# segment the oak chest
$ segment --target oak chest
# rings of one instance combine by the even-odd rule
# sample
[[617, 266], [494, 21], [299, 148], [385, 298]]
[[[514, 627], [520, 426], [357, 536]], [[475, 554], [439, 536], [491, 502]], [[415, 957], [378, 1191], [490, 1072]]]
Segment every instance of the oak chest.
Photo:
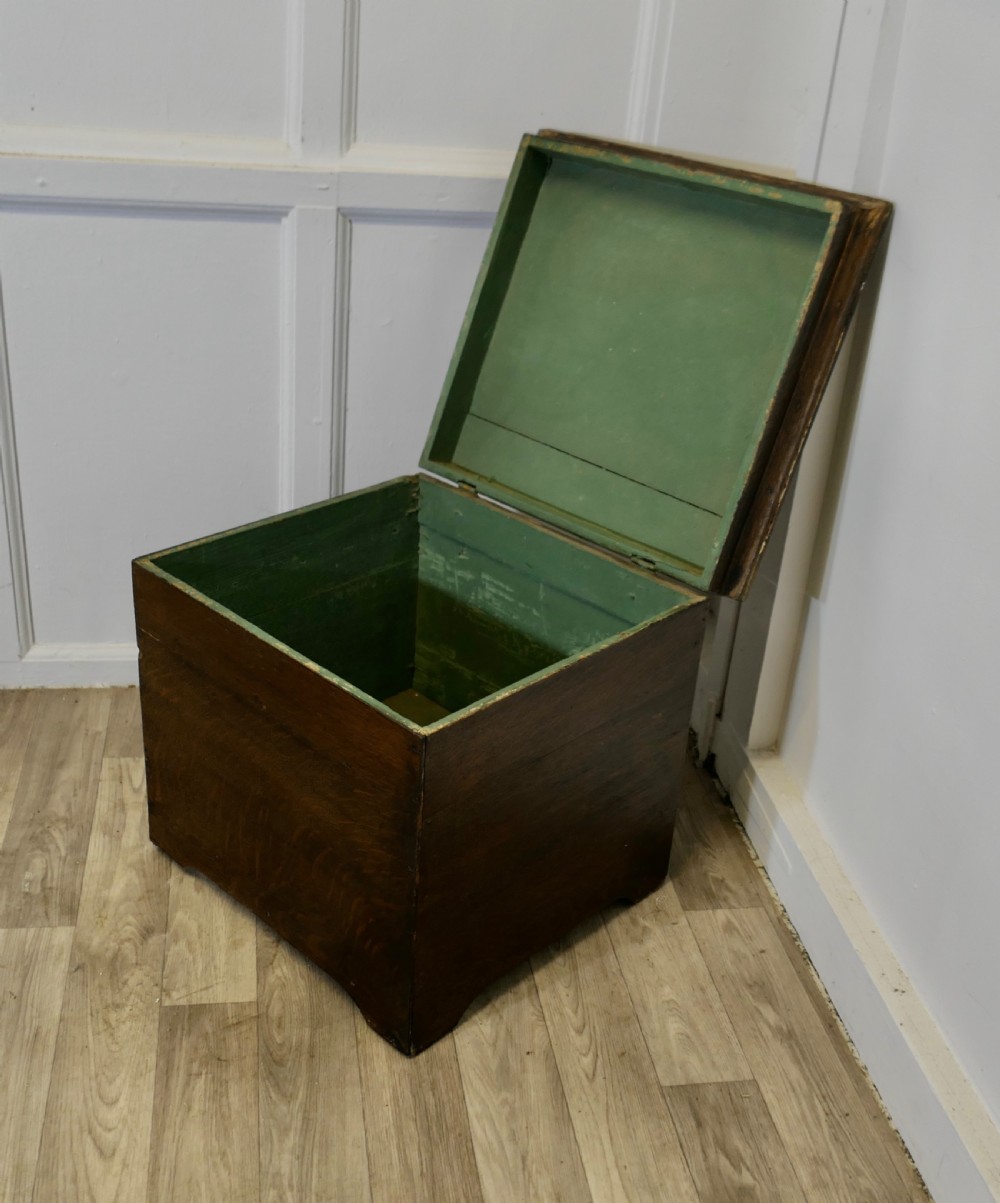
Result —
[[421, 462], [427, 472], [138, 559], [134, 575], [151, 838], [173, 858], [206, 874], [344, 985], [372, 1026], [406, 1053], [416, 1053], [447, 1032], [487, 984], [609, 902], [640, 899], [665, 877], [708, 593], [742, 596], [752, 577], [890, 212], [886, 203], [583, 138], [547, 133], [522, 141]]

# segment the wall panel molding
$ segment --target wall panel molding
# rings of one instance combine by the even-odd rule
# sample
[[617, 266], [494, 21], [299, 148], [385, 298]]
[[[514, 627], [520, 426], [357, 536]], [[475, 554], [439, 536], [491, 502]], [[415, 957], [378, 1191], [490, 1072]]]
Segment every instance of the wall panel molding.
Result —
[[0, 661], [0, 688], [46, 688], [132, 685], [138, 682], [138, 655], [135, 643], [51, 643], [34, 645], [23, 658], [17, 661]]
[[[204, 262], [212, 274], [205, 279], [220, 297], [229, 295], [221, 282], [227, 278], [228, 266], [244, 261], [230, 258], [236, 247], [261, 248], [252, 261], [259, 264], [249, 279], [265, 281], [271, 272], [279, 280], [297, 281], [299, 273], [297, 263], [288, 266], [289, 253], [298, 257], [305, 265], [318, 264], [317, 244], [322, 247], [322, 239], [283, 237], [291, 215], [275, 207], [185, 205], [176, 201], [136, 204], [129, 200], [95, 199], [92, 203], [48, 195], [42, 203], [0, 200], [0, 218], [14, 222], [29, 219], [43, 248], [48, 220], [56, 220], [59, 239], [72, 238], [72, 223], [78, 220], [82, 248], [95, 236], [103, 248], [105, 238], [112, 254], [108, 271], [124, 271], [135, 302], [123, 329], [123, 370], [114, 370], [118, 327], [104, 323], [98, 340], [105, 352], [90, 351], [91, 340], [68, 321], [63, 310], [58, 329], [47, 330], [40, 318], [40, 289], [58, 288], [58, 274], [35, 277], [12, 231], [7, 231], [0, 260], [0, 283], [6, 292], [6, 314], [0, 302], [0, 467], [3, 480], [4, 515], [11, 557], [0, 574], [0, 686], [123, 683], [135, 679], [135, 644], [131, 641], [131, 623], [123, 615], [122, 587], [127, 588], [127, 556], [173, 540], [153, 537], [144, 547], [138, 540], [147, 523], [162, 534], [170, 495], [161, 477], [155, 495], [160, 501], [130, 525], [124, 516], [110, 523], [119, 541], [128, 539], [125, 556], [114, 554], [114, 622], [108, 621], [92, 642], [80, 642], [88, 629], [86, 622], [68, 623], [65, 637], [58, 633], [59, 624], [51, 630], [42, 614], [52, 617], [52, 597], [63, 595], [62, 613], [73, 612], [76, 604], [71, 601], [74, 589], [87, 589], [78, 599], [87, 613], [99, 605], [101, 584], [90, 577], [78, 583], [71, 570], [56, 571], [51, 532], [59, 525], [59, 508], [44, 507], [48, 463], [43, 434], [45, 422], [58, 423], [60, 419], [37, 409], [45, 394], [17, 395], [19, 377], [7, 369], [7, 341], [18, 331], [21, 358], [14, 361], [33, 380], [33, 365], [44, 361], [46, 341], [57, 334], [55, 346], [66, 345], [71, 356], [81, 355], [83, 384], [76, 404], [70, 366], [61, 375], [60, 391], [53, 397], [54, 414], [65, 413], [67, 405], [82, 415], [73, 428], [83, 431], [78, 444], [63, 442], [62, 456], [72, 444], [80, 447], [86, 458], [90, 447], [104, 466], [103, 482], [114, 476], [116, 455], [129, 456], [131, 444], [123, 432], [117, 436], [108, 414], [120, 411], [122, 393], [135, 367], [126, 350], [137, 332], [145, 332], [143, 346], [162, 346], [166, 364], [186, 359], [188, 343], [171, 344], [171, 332], [190, 329], [190, 321], [179, 316], [179, 325], [172, 327], [170, 314], [184, 315], [187, 296], [199, 293], [198, 259], [187, 255], [185, 271], [190, 291], [179, 293], [168, 303], [149, 293], [152, 304], [148, 322], [141, 315], [145, 301], [143, 274], [130, 266], [129, 251], [114, 255], [114, 247], [141, 247], [146, 236], [165, 247], [203, 246], [209, 253]], [[280, 365], [274, 374], [277, 387], [245, 394], [253, 397], [252, 408], [244, 408], [239, 390], [230, 393], [224, 412], [230, 415], [228, 425], [210, 422], [223, 463], [233, 463], [229, 436], [247, 413], [255, 414], [251, 444], [259, 482], [254, 495], [259, 509], [262, 488], [266, 494], [274, 481], [278, 486], [273, 495], [263, 496], [268, 513], [295, 503], [298, 490], [304, 490], [309, 501], [325, 495], [328, 473], [313, 473], [307, 480], [309, 465], [297, 463], [293, 451], [305, 442], [300, 425], [306, 423], [308, 437], [314, 424], [312, 413], [305, 412], [307, 396], [315, 408], [329, 412], [329, 391], [319, 404], [323, 381], [307, 380], [307, 361], [321, 363], [325, 355], [315, 344], [323, 316], [297, 323], [296, 310], [314, 311], [311, 297], [300, 297], [297, 292], [279, 288], [278, 300], [254, 287], [258, 299], [248, 311], [256, 324], [251, 327], [259, 347], [262, 333], [269, 340], [262, 361]], [[194, 340], [195, 353], [201, 356], [205, 368], [194, 375], [182, 368], [180, 379], [195, 380], [197, 392], [207, 399], [216, 380], [203, 373], [225, 374], [228, 357], [212, 351], [213, 335]], [[99, 548], [102, 506], [113, 504], [114, 491], [99, 485], [89, 500], [83, 497], [88, 517], [84, 537]], [[176, 432], [182, 443], [185, 415], [206, 412], [185, 410], [184, 394], [178, 394], [177, 420], [162, 419], [158, 428]], [[115, 276], [103, 280], [99, 268], [94, 283], [111, 303], [111, 321], [121, 307], [113, 302]], [[223, 326], [227, 340], [238, 349], [240, 310], [229, 312]], [[106, 415], [100, 407], [104, 389], [120, 398]], [[141, 257], [142, 264], [169, 271], [169, 260]], [[277, 429], [287, 437], [274, 439], [261, 432], [275, 416]], [[29, 504], [46, 516], [40, 536], [34, 529], [34, 508], [24, 509]], [[24, 428], [27, 417], [29, 429], [34, 428], [33, 449], [29, 462]], [[219, 512], [229, 520], [218, 525], [230, 525], [239, 508], [223, 506]], [[81, 278], [77, 269], [72, 291], [86, 306], [85, 292], [79, 291]], [[200, 471], [201, 492], [211, 492], [204, 472], [204, 454]], [[212, 252], [220, 237], [227, 250], [215, 261]], [[96, 251], [74, 263], [89, 263], [94, 268]], [[10, 293], [12, 271], [19, 282], [17, 295]], [[155, 446], [147, 441], [145, 455], [156, 457]], [[267, 241], [259, 244], [253, 227], [257, 226]], [[52, 255], [42, 255], [48, 271], [53, 267]], [[31, 325], [25, 329], [25, 312], [32, 314]], [[79, 480], [86, 487], [86, 469], [81, 469]], [[48, 609], [39, 609], [39, 597], [47, 600]], [[185, 225], [195, 223], [198, 229], [185, 233]], [[184, 455], [176, 462], [183, 476]], [[267, 458], [280, 470], [267, 470]], [[51, 427], [57, 444], [59, 425]], [[248, 384], [246, 371], [236, 377]], [[295, 327], [301, 325], [301, 337], [295, 338]], [[235, 227], [244, 227], [245, 233], [235, 235]], [[272, 451], [261, 455], [269, 440]], [[180, 446], [176, 438], [171, 439], [176, 452]], [[165, 412], [164, 405], [156, 404], [161, 415]], [[258, 474], [263, 462], [267, 475]], [[139, 487], [132, 472], [132, 487]], [[133, 422], [131, 438], [138, 433]], [[81, 534], [80, 519], [74, 528]]]
[[306, 75], [306, 10], [307, 0], [285, 0], [286, 6], [285, 21], [285, 89], [284, 112], [284, 143], [293, 159], [301, 157], [304, 131]]
[[344, 136], [345, 125], [350, 128], [354, 104], [352, 71], [356, 62], [357, 0], [293, 0], [298, 8], [300, 46], [298, 63], [290, 63], [289, 82], [297, 87], [297, 93], [289, 102], [289, 112], [297, 115], [297, 124], [289, 122], [288, 141], [296, 158], [303, 163], [334, 163], [339, 161], [349, 143]]
[[660, 116], [662, 108], [676, 0], [641, 0], [637, 24], [633, 69], [629, 97], [625, 136], [629, 140], [649, 144], [656, 143]]
[[817, 41], [815, 79], [825, 81], [825, 86], [818, 88], [810, 104], [801, 143], [802, 147], [795, 173], [802, 179], [817, 181], [827, 131], [830, 121], [832, 101], [838, 74], [838, 60], [843, 42], [848, 8], [848, 0], [842, 0], [839, 6], [825, 11], [824, 27]]
[[279, 380], [278, 413], [278, 509], [291, 509], [294, 504], [296, 469], [296, 421], [297, 333], [296, 329], [297, 305], [298, 246], [300, 235], [297, 211], [291, 210], [282, 221], [280, 242], [279, 287]]
[[34, 643], [33, 623], [26, 547], [9, 364], [7, 330], [3, 301], [3, 280], [0, 274], [0, 471], [10, 559], [10, 586], [17, 654], [24, 657]]
[[[278, 435], [275, 450], [278, 473], [276, 511], [313, 502], [343, 490], [346, 417], [352, 233], [353, 222], [487, 226], [491, 222], [502, 191], [510, 154], [430, 152], [408, 147], [355, 150], [341, 168], [253, 164], [232, 166], [30, 156], [0, 157], [0, 213], [98, 214], [227, 222], [260, 220], [279, 223]], [[13, 552], [7, 588], [0, 579], [0, 687], [124, 683], [135, 680], [134, 644], [36, 643], [31, 621], [28, 557], [21, 514], [12, 401], [0, 407], [0, 445]], [[341, 211], [345, 194], [352, 204]]]
[[[352, 91], [356, 77], [358, 0], [285, 0], [283, 65], [284, 86], [279, 123], [283, 136], [257, 137], [248, 135], [200, 134], [186, 130], [133, 130], [77, 125], [33, 125], [0, 122], [0, 148], [9, 154], [44, 155], [65, 158], [106, 158], [130, 160], [168, 160], [209, 164], [284, 164], [304, 160], [335, 162], [350, 142], [342, 142], [343, 113], [354, 113]], [[330, 67], [343, 62], [343, 76]]]
[[259, 164], [291, 164], [296, 157], [285, 138], [262, 138], [108, 130], [89, 130], [60, 127], [26, 127], [0, 124], [0, 145], [3, 155], [35, 158], [107, 161], [116, 160], [139, 163], [156, 162], [178, 165]]
[[46, 6], [14, 6], [5, 16], [0, 150], [6, 153], [50, 152], [74, 155], [121, 153], [137, 157], [214, 157], [226, 143], [240, 148], [238, 159], [295, 153], [299, 142], [304, 54], [303, 31], [306, 5], [322, 10], [316, 0], [286, 0], [276, 5], [263, 0], [205, 6], [178, 0], [166, 15], [152, 11], [144, 15], [126, 0], [102, 0], [83, 9], [69, 0], [54, 0]]
[[335, 320], [333, 340], [334, 381], [332, 412], [330, 496], [338, 495], [345, 491], [347, 445], [346, 440], [350, 347], [351, 284], [354, 228], [359, 223], [393, 226], [430, 226], [446, 228], [487, 228], [492, 225], [496, 208], [445, 211], [423, 208], [368, 208], [342, 208], [337, 215], [335, 300], [334, 305]]
[[264, 212], [282, 216], [295, 207], [412, 209], [432, 212], [495, 211], [516, 148], [501, 152], [436, 148], [356, 146], [340, 165], [307, 164], [295, 168], [285, 163], [182, 163], [29, 155], [0, 155], [0, 203], [34, 205], [60, 203], [131, 205], [165, 209], [200, 208], [221, 213]]
[[283, 251], [282, 373], [284, 437], [282, 456], [280, 500], [282, 508], [293, 508], [325, 499], [331, 492], [331, 459], [336, 409], [334, 375], [336, 358], [335, 329], [338, 218], [334, 209], [300, 207], [291, 211], [283, 226]]
[[347, 155], [356, 142], [360, 48], [360, 0], [343, 0], [341, 93], [340, 93], [339, 148], [341, 155]]
[[337, 496], [344, 492], [346, 449], [346, 427], [350, 322], [351, 274], [353, 219], [347, 212], [339, 211], [336, 218], [334, 299], [333, 308], [333, 381], [330, 444], [330, 496]]
[[342, 211], [351, 233], [350, 278], [343, 307], [351, 319], [343, 334], [341, 365], [344, 375], [341, 485], [346, 492], [420, 470], [418, 463], [493, 222], [493, 211], [435, 213], [398, 209]]

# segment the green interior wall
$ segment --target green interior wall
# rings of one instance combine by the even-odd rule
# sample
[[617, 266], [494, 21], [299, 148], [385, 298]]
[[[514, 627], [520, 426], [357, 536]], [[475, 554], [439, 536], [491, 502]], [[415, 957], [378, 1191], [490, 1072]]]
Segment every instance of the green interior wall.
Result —
[[156, 558], [157, 566], [195, 588], [315, 662], [373, 696], [382, 698], [409, 687], [412, 674], [417, 588], [417, 552], [419, 540], [415, 482], [404, 480], [210, 539]]
[[421, 495], [416, 647], [414, 688], [452, 711], [564, 658], [571, 656], [666, 610], [682, 599], [680, 594], [647, 577], [462, 496], [458, 491], [424, 482]]
[[[383, 701], [412, 690], [444, 712], [452, 712], [650, 618], [690, 601], [688, 596], [655, 579], [486, 506], [448, 486], [410, 478], [157, 556], [155, 564], [375, 698]], [[418, 711], [411, 700], [398, 708], [414, 717]]]
[[423, 462], [432, 470], [480, 484], [483, 490], [606, 545], [645, 556], [682, 579], [708, 587], [781, 380], [793, 352], [836, 224], [836, 207], [818, 198], [617, 159], [621, 156], [565, 153], [536, 140], [518, 163], [469, 312]]

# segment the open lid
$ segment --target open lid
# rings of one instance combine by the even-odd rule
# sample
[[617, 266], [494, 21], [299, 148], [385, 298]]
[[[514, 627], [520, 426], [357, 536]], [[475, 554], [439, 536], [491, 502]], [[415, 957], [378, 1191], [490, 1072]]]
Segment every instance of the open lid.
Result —
[[435, 472], [703, 589], [742, 597], [754, 573], [891, 208], [883, 202], [591, 139], [547, 132], [522, 140], [420, 464]]

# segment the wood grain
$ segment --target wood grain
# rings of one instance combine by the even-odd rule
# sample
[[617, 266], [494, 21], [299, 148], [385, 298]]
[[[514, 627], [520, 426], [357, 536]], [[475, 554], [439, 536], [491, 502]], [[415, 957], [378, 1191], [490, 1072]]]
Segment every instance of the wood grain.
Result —
[[11, 691], [0, 691], [0, 848], [2, 846], [25, 759], [32, 746], [32, 731], [41, 696], [39, 691]]
[[[784, 913], [773, 903], [768, 913], [779, 942], [807, 997], [812, 1005], [816, 1018], [826, 1034], [826, 1046], [839, 1060], [847, 1078], [853, 1082], [861, 1115], [873, 1132], [880, 1131], [885, 1123], [885, 1115], [880, 1100], [864, 1067], [859, 1060], [853, 1046], [846, 1036], [840, 1020], [813, 966]], [[912, 1164], [901, 1141], [897, 1139], [884, 1142], [884, 1150], [904, 1182], [914, 1177]]]
[[411, 1006], [413, 874], [422, 748], [421, 737], [330, 680], [148, 570], [135, 567], [151, 838], [178, 862], [206, 874], [339, 981], [380, 1031], [407, 1047]]
[[607, 929], [660, 1082], [664, 1086], [746, 1079], [752, 1075], [732, 1026], [670, 882], [639, 903], [608, 917]]
[[534, 1200], [555, 1203], [585, 1203], [591, 1196], [532, 973], [527, 967], [499, 982], [454, 1032], [485, 1203], [526, 1203]]
[[104, 757], [144, 757], [140, 705], [140, 697], [138, 687], [111, 690], [112, 701], [104, 752]]
[[43, 701], [35, 722], [32, 754], [22, 770], [0, 856], [0, 927], [63, 926], [75, 923], [110, 706], [108, 690], [55, 691]]
[[738, 598], [746, 597], [858, 302], [865, 279], [871, 271], [892, 219], [892, 204], [883, 200], [717, 164], [705, 164], [650, 148], [634, 147], [586, 136], [543, 129], [538, 137], [556, 139], [567, 147], [636, 163], [646, 160], [668, 164], [684, 173], [709, 169], [711, 175], [764, 185], [784, 195], [822, 198], [841, 209], [841, 222], [834, 246], [804, 325], [804, 336], [792, 354], [768, 414], [767, 428], [760, 440], [725, 547], [707, 589]]
[[687, 1159], [702, 1199], [720, 1203], [808, 1203], [755, 1081], [743, 1081], [670, 1087], [665, 1094]]
[[912, 1182], [904, 1181], [882, 1143], [875, 1137], [858, 1092], [833, 1050], [814, 1010], [784, 952], [765, 910], [747, 909], [693, 912], [687, 916], [724, 1002], [737, 1027], [746, 1056], [810, 1203], [891, 1203], [919, 1198]]
[[[141, 765], [137, 758], [103, 758], [75, 927], [0, 929], [0, 1039], [5, 1077], [0, 1097], [0, 1199], [5, 1203], [133, 1203], [199, 1200], [377, 1203], [631, 1200], [745, 1200], [874, 1203], [927, 1199], [807, 964], [765, 890], [760, 907], [682, 911], [670, 884], [638, 907], [614, 911], [530, 966], [522, 966], [475, 1005], [455, 1033], [413, 1061], [398, 1055], [370, 1030], [340, 988], [260, 925], [256, 933], [257, 971], [247, 1002], [164, 1005], [159, 987], [172, 868], [144, 839]], [[25, 735], [20, 783], [53, 779], [41, 766], [68, 736], [64, 693], [0, 694], [3, 729]], [[700, 1016], [659, 1003], [702, 982], [707, 964], [753, 1080], [660, 1086], [671, 1074], [718, 1073], [730, 1043], [713, 999]], [[711, 825], [705, 835], [707, 861], [749, 876], [757, 872], [734, 828]], [[106, 751], [126, 748], [131, 698], [125, 691], [94, 691], [93, 702], [105, 701]], [[94, 771], [87, 740], [59, 771], [66, 788], [79, 791]], [[701, 967], [691, 970], [689, 941], [675, 938], [679, 919], [696, 934]], [[704, 804], [694, 777], [685, 786], [685, 806]], [[18, 865], [17, 847], [8, 840], [8, 868]], [[709, 1048], [689, 1049], [696, 1028]], [[47, 806], [46, 794], [18, 801]], [[37, 826], [17, 827], [33, 841]]]
[[446, 1037], [416, 1059], [408, 1060], [384, 1042], [356, 1015], [356, 1024], [371, 1187], [373, 1203], [482, 1203], [482, 1193], [453, 1036]]
[[697, 1195], [606, 931], [599, 923], [533, 962], [540, 998], [594, 1202], [665, 1198], [674, 1203], [691, 1203]]
[[7, 1203], [27, 1203], [31, 1198], [58, 1028], [73, 933], [72, 928], [62, 927], [43, 930], [0, 931], [0, 1047], [3, 1051], [3, 1087], [0, 1091], [0, 1198]]
[[685, 805], [679, 812], [669, 874], [684, 910], [760, 906], [767, 896], [760, 873], [753, 864], [731, 808], [726, 805], [711, 786], [689, 766], [685, 779]]
[[81, 1203], [129, 1203], [142, 1197], [146, 1184], [149, 1135], [152, 1113], [169, 863], [147, 840], [142, 761], [132, 758], [104, 760], [60, 1024], [35, 1190], [35, 1200], [72, 1199]]
[[260, 1203], [321, 1203], [330, 1199], [364, 1203], [371, 1199], [353, 1003], [333, 981], [263, 926], [259, 927], [257, 947], [259, 1012]]
[[150, 1152], [149, 1203], [258, 1203], [259, 1191], [256, 1007], [252, 1004], [225, 1003], [163, 1008], [160, 1019], [154, 1110], [155, 1117]]
[[165, 956], [163, 968], [163, 1005], [254, 1001], [257, 995], [256, 964], [256, 921], [254, 916], [200, 875], [174, 865], [171, 870]]
[[414, 944], [414, 1047], [418, 1050], [450, 1028], [476, 995], [503, 974], [609, 904], [641, 898], [661, 883], [666, 874], [705, 608], [697, 604], [637, 631], [520, 692], [504, 695], [488, 706], [430, 734], [426, 756]]

